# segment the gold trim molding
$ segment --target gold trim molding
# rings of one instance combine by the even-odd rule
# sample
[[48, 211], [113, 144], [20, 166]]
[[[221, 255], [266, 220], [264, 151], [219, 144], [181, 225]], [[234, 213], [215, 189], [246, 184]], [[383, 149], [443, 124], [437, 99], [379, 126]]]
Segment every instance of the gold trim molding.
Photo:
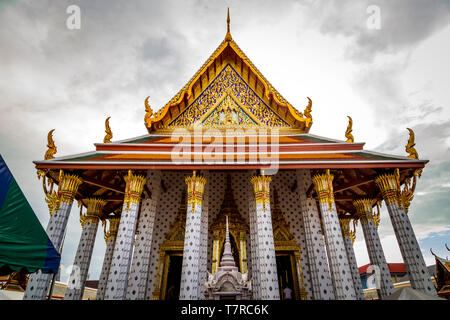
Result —
[[315, 187], [318, 197], [320, 203], [327, 203], [331, 212], [333, 210], [332, 205], [334, 202], [334, 198], [333, 187], [332, 182], [334, 178], [329, 169], [327, 169], [325, 174], [320, 174], [316, 175], [311, 179]]

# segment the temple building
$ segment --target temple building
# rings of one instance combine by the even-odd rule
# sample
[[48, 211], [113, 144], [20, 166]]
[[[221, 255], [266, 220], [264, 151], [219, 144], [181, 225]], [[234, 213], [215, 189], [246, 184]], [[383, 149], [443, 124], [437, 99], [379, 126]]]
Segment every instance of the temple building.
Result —
[[[293, 299], [318, 300], [355, 300], [364, 298], [353, 247], [355, 224], [361, 223], [371, 264], [378, 266], [381, 278], [379, 293], [382, 298], [393, 293], [393, 286], [378, 232], [380, 205], [386, 205], [412, 287], [430, 294], [436, 294], [408, 215], [408, 210], [416, 184], [427, 161], [419, 160], [414, 145], [414, 134], [411, 129], [405, 157], [364, 150], [364, 143], [354, 142], [351, 118], [343, 141], [310, 134], [313, 121], [312, 100], [308, 98], [304, 111], [300, 112], [280, 95], [238, 46], [231, 36], [229, 13], [226, 36], [214, 52], [183, 88], [159, 111], [153, 113], [147, 97], [143, 116], [147, 135], [120, 141], [111, 141], [113, 135], [107, 118], [104, 142], [95, 144], [95, 151], [69, 156], [55, 157], [56, 149], [52, 129], [48, 135], [48, 149], [43, 160], [34, 162], [42, 183], [51, 218], [46, 230], [55, 247], [61, 251], [69, 216], [74, 200], [78, 201], [82, 233], [64, 299], [82, 299], [96, 236], [101, 223], [107, 245], [96, 299], [118, 300], [169, 299], [195, 300], [213, 297], [275, 300], [283, 298], [285, 290], [291, 290]], [[38, 273], [30, 276], [24, 299], [44, 300], [51, 284], [51, 275]], [[224, 274], [230, 281], [219, 282]]]

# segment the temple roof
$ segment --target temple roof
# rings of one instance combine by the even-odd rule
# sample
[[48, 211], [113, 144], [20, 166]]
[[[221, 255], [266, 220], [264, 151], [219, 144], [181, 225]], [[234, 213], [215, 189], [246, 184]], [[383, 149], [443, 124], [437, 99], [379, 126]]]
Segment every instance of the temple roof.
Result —
[[284, 169], [357, 168], [422, 168], [429, 161], [380, 153], [363, 149], [364, 143], [350, 143], [309, 134], [288, 134], [274, 136], [266, 132], [262, 134], [254, 135], [249, 134], [211, 137], [207, 135], [197, 136], [165, 134], [150, 134], [132, 139], [109, 143], [96, 143], [96, 151], [35, 162], [37, 169], [160, 169], [254, 169], [267, 168], [275, 164]]
[[[312, 124], [312, 118], [310, 114], [312, 103], [310, 99], [306, 107], [304, 114], [295, 109], [271, 84], [262, 74], [233, 40], [231, 36], [228, 18], [228, 24], [226, 37], [212, 54], [180, 91], [162, 108], [158, 112], [153, 113], [146, 99], [146, 109], [147, 113], [145, 121], [149, 133], [165, 131], [179, 127], [193, 127], [201, 124], [197, 116], [206, 112], [210, 112], [217, 107], [217, 102], [227, 96], [233, 97], [239, 109], [250, 116], [254, 115], [252, 120], [256, 120], [258, 126], [274, 127], [296, 129], [302, 132], [308, 132]], [[257, 122], [258, 114], [261, 122]], [[180, 116], [185, 118], [180, 120]]]

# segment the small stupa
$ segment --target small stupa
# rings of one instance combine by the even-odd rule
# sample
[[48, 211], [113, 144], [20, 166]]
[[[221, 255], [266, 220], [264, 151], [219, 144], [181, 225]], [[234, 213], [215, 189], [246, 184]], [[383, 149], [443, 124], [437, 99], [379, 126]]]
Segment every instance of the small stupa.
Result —
[[208, 280], [205, 284], [205, 298], [208, 300], [221, 300], [226, 299], [249, 300], [251, 296], [251, 281], [248, 280], [248, 273], [242, 274], [236, 265], [231, 249], [231, 245], [229, 236], [228, 217], [226, 215], [226, 235], [224, 249], [218, 270], [215, 274], [208, 273]]

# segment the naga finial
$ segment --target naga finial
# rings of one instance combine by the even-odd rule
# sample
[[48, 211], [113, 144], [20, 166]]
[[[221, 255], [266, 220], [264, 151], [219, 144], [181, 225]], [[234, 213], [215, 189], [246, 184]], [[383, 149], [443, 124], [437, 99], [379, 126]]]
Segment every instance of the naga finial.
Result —
[[55, 130], [56, 129], [51, 129], [53, 130], [50, 130], [47, 137], [48, 143], [47, 145], [48, 149], [45, 154], [44, 159], [45, 160], [54, 159], [54, 154], [56, 154], [57, 150], [53, 138], [53, 133]]
[[145, 100], [145, 111], [146, 113], [144, 119], [145, 124], [147, 128], [150, 128], [151, 126], [151, 122], [150, 118], [153, 116], [153, 112], [149, 104], [148, 99], [149, 101], [149, 95]]
[[227, 18], [227, 32], [226, 34], [225, 41], [231, 41], [232, 39], [230, 31], [230, 18], [229, 9], [228, 7]]
[[409, 154], [408, 157], [408, 158], [417, 159], [419, 158], [418, 154], [415, 148], [414, 149], [415, 143], [415, 137], [414, 132], [412, 129], [408, 128], [407, 129], [409, 132], [410, 133], [408, 142], [406, 146], [405, 147], [406, 152]]
[[[303, 113], [304, 113], [304, 115], [308, 120], [309, 118], [309, 123], [312, 122], [312, 117], [311, 113], [312, 109], [312, 100], [308, 97], [307, 96], [308, 102], [309, 100], [308, 104], [305, 109]], [[308, 123], [307, 124], [308, 126]]]
[[352, 143], [354, 142], [354, 138], [352, 134], [351, 135], [352, 130], [352, 126], [353, 122], [351, 117], [349, 116], [347, 116], [349, 120], [348, 126], [345, 133], [345, 137], [347, 138], [346, 142]]
[[112, 117], [108, 117], [105, 122], [105, 132], [106, 134], [104, 138], [103, 143], [111, 143], [111, 139], [113, 136], [111, 129], [109, 125], [109, 119]]

